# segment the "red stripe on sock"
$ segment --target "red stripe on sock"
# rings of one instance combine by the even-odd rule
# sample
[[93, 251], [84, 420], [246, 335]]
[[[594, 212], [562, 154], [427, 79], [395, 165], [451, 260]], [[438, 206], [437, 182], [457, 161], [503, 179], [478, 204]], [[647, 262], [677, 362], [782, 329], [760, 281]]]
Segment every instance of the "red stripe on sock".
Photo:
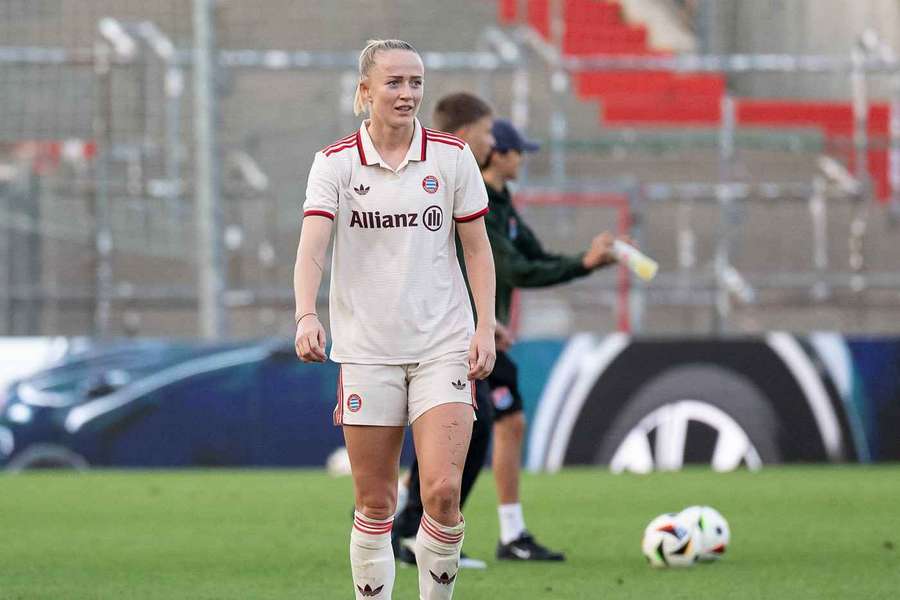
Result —
[[462, 540], [464, 533], [454, 534], [448, 534], [439, 530], [437, 525], [431, 523], [429, 519], [424, 516], [423, 517], [420, 524], [427, 534], [439, 541], [448, 544], [454, 545], [459, 543]]
[[363, 526], [356, 522], [355, 521], [354, 526], [358, 531], [370, 535], [380, 535], [389, 534], [393, 528], [389, 526], [382, 529], [371, 529], [367, 527]]
[[354, 520], [365, 526], [373, 528], [382, 528], [384, 527], [391, 528], [393, 523], [393, 519], [385, 521], [374, 521], [358, 515], [356, 515]]
[[385, 521], [377, 521], [371, 520], [359, 513], [355, 513], [354, 518], [354, 526], [359, 530], [367, 534], [378, 535], [388, 533], [392, 530], [393, 523], [393, 519]]

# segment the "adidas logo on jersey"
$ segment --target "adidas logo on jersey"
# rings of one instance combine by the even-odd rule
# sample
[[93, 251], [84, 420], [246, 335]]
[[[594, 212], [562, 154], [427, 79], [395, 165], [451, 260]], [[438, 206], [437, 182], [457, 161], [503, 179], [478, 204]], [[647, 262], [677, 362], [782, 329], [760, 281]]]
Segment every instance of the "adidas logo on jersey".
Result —
[[360, 185], [352, 189], [359, 195], [366, 195], [370, 190], [370, 186], [366, 186], [362, 184], [360, 184]]
[[351, 216], [350, 223], [350, 227], [356, 227], [368, 229], [393, 228], [404, 227], [419, 227], [418, 220], [419, 215], [416, 213], [382, 214], [377, 211], [373, 212], [369, 212], [353, 210]]

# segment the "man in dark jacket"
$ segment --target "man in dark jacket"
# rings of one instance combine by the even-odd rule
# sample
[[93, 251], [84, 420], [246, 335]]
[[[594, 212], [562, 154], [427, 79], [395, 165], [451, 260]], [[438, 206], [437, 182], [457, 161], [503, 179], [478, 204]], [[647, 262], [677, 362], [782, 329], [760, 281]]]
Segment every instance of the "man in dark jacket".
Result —
[[485, 220], [494, 256], [497, 281], [496, 301], [497, 319], [497, 359], [493, 373], [488, 377], [494, 409], [492, 466], [497, 488], [500, 535], [496, 558], [506, 560], [563, 560], [564, 556], [537, 543], [526, 529], [519, 493], [519, 480], [525, 424], [522, 399], [518, 387], [516, 366], [506, 353], [513, 341], [506, 327], [509, 321], [514, 288], [546, 287], [582, 277], [615, 261], [612, 255], [613, 236], [607, 232], [597, 235], [584, 253], [572, 257], [547, 252], [533, 232], [516, 211], [507, 184], [517, 178], [523, 153], [538, 151], [538, 145], [524, 139], [509, 121], [495, 118], [493, 125], [495, 145], [487, 165], [482, 170], [488, 193], [490, 210]]

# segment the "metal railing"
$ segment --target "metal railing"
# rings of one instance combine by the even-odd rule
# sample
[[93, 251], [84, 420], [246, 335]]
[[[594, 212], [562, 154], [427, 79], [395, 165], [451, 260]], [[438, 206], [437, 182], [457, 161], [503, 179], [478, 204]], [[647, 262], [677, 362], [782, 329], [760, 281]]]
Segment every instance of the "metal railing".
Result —
[[[866, 76], [890, 76], [896, 92], [891, 103], [890, 151], [892, 207], [900, 207], [900, 63], [883, 43], [867, 35], [851, 56], [738, 55], [726, 56], [688, 55], [657, 57], [610, 56], [568, 57], [526, 27], [505, 31], [488, 26], [471, 52], [423, 52], [426, 70], [440, 74], [469, 73], [482, 96], [497, 99], [496, 110], [524, 129], [547, 129], [550, 159], [548, 168], [529, 167], [521, 183], [527, 194], [615, 194], [628, 199], [634, 236], [653, 241], [646, 222], [656, 206], [675, 205], [677, 218], [666, 226], [675, 230], [675, 270], [661, 273], [651, 286], [627, 281], [630, 328], [641, 331], [649, 307], [662, 304], [709, 308], [713, 331], [728, 332], [736, 306], [758, 303], [765, 290], [808, 290], [812, 301], [825, 302], [836, 289], [900, 289], [900, 273], [867, 268], [864, 241], [876, 210], [865, 165], [873, 142], [867, 132]], [[93, 41], [85, 47], [0, 47], [0, 67], [91, 69], [94, 93], [90, 115], [97, 156], [71, 163], [91, 185], [66, 190], [66, 175], [52, 182], [59, 187], [58, 197], [78, 195], [86, 207], [83, 218], [50, 219], [46, 215], [31, 217], [0, 203], [0, 228], [74, 243], [89, 239], [93, 277], [91, 285], [4, 286], [0, 300], [7, 307], [26, 298], [90, 306], [93, 334], [104, 335], [120, 328], [111, 326], [116, 306], [173, 306], [190, 311], [199, 301], [201, 333], [222, 336], [229, 322], [228, 312], [248, 307], [277, 308], [293, 302], [288, 284], [268, 281], [238, 282], [229, 276], [229, 262], [240, 260], [235, 250], [250, 246], [238, 228], [229, 246], [222, 214], [248, 200], [266, 200], [267, 221], [279, 221], [276, 184], [284, 185], [285, 172], [271, 169], [248, 144], [238, 147], [223, 138], [239, 127], [226, 119], [227, 86], [244, 77], [330, 74], [333, 122], [344, 128], [357, 121], [350, 115], [356, 81], [357, 53], [217, 47], [213, 4], [210, 0], [196, 0], [194, 49], [176, 45], [162, 26], [145, 20], [129, 22], [104, 17], [96, 24]], [[569, 161], [597, 139], [575, 138], [569, 109], [572, 76], [582, 72], [620, 70], [724, 73], [811, 73], [846, 78], [855, 93], [854, 173], [824, 159], [816, 172], [795, 181], [740, 181], [736, 149], [754, 143], [766, 150], [772, 138], [740, 131], [735, 123], [733, 97], [723, 97], [720, 122], [699, 137], [695, 133], [657, 132], [656, 144], [705, 149], [715, 154], [719, 164], [715, 180], [687, 182], [646, 179], [625, 175], [601, 179], [573, 175]], [[747, 206], [777, 206], [805, 203], [811, 228], [808, 270], [741, 270], [734, 256]], [[188, 264], [190, 280], [134, 281], [116, 274], [115, 265], [122, 252]], [[847, 244], [851, 254], [846, 268], [835, 264], [828, 253], [836, 237], [826, 224], [837, 202], [854, 208]], [[715, 206], [719, 213], [710, 261], [697, 260], [697, 225], [689, 217], [694, 206]], [[127, 85], [138, 100], [136, 126], [123, 133], [117, 100]], [[259, 233], [256, 268], [272, 270], [277, 238], [271, 229]], [[776, 137], [778, 151], [823, 152], [809, 134]], [[596, 284], [605, 294], [585, 294], [587, 303], [616, 304], [621, 283], [604, 280]], [[642, 134], [606, 132], [601, 144], [615, 151]], [[126, 226], [132, 208], [145, 229], [137, 236]], [[502, 75], [510, 84], [498, 93], [496, 80]], [[544, 74], [547, 90], [535, 81]], [[123, 74], [137, 76], [123, 84]], [[41, 184], [29, 194], [41, 195]], [[28, 165], [14, 167], [25, 174]]]

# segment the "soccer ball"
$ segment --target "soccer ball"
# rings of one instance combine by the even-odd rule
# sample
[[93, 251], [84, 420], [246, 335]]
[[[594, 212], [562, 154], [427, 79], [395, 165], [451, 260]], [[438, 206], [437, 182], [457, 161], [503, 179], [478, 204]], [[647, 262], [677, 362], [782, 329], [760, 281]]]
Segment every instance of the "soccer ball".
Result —
[[345, 476], [351, 474], [351, 469], [349, 455], [347, 449], [343, 446], [334, 450], [328, 457], [326, 461], [326, 468], [328, 473], [335, 477]]
[[686, 567], [694, 564], [697, 554], [696, 550], [695, 533], [691, 526], [676, 513], [665, 513], [652, 520], [645, 529], [642, 541], [642, 550], [650, 565], [657, 568], [668, 567]]
[[714, 508], [707, 506], [690, 506], [678, 514], [691, 527], [696, 528], [698, 561], [711, 561], [719, 559], [725, 551], [730, 541], [730, 528], [725, 518]]

